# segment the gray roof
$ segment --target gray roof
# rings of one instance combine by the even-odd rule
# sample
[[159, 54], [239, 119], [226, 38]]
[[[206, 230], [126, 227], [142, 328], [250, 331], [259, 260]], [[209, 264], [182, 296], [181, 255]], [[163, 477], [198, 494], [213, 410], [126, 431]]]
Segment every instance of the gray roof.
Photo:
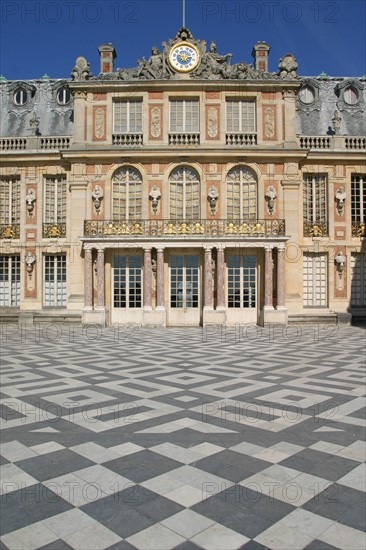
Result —
[[[365, 78], [319, 77], [301, 77], [303, 85], [310, 87], [314, 93], [314, 102], [310, 104], [304, 104], [301, 100], [301, 89], [296, 99], [297, 117], [297, 133], [303, 135], [323, 136], [322, 135], [332, 134], [332, 119], [336, 110], [338, 111], [341, 119], [340, 135], [361, 136], [366, 135], [366, 124], [365, 109], [366, 99]], [[343, 94], [348, 87], [352, 87], [358, 93], [358, 100], [356, 104], [350, 106], [344, 99]]]
[[[4, 81], [0, 82], [0, 107], [1, 111], [0, 128], [0, 133], [1, 137], [16, 137], [33, 135], [33, 133], [30, 127], [30, 120], [35, 112], [39, 120], [38, 135], [49, 136], [71, 136], [73, 132], [73, 99], [65, 106], [59, 104], [57, 100], [57, 91], [67, 83], [69, 79], [45, 79], [43, 80], [13, 81]], [[28, 98], [25, 106], [19, 106], [15, 105], [13, 100], [15, 91], [20, 87], [26, 90]]]
[[[64, 106], [60, 105], [57, 100], [57, 91], [71, 81], [71, 79], [45, 79], [41, 80], [15, 81], [0, 81], [0, 137], [18, 137], [32, 135], [30, 121], [35, 112], [39, 121], [39, 135], [48, 136], [71, 136], [73, 132], [73, 102], [72, 97], [69, 104]], [[366, 118], [365, 114], [366, 96], [365, 78], [321, 77], [301, 77], [304, 86], [310, 87], [314, 93], [314, 101], [310, 104], [306, 104], [301, 101], [301, 91], [296, 99], [297, 115], [297, 134], [320, 136], [332, 133], [332, 118], [338, 109], [341, 119], [340, 135], [362, 136], [366, 135]], [[16, 106], [13, 101], [14, 93], [20, 86], [27, 91], [28, 99], [24, 106]], [[350, 105], [345, 102], [343, 95], [348, 86], [353, 86], [359, 96], [356, 105]]]

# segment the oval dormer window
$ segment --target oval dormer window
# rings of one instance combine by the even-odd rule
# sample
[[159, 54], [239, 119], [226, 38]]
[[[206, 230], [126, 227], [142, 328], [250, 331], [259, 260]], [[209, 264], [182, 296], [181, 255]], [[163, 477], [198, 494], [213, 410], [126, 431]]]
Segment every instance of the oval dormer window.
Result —
[[21, 88], [18, 88], [14, 93], [13, 100], [14, 104], [18, 106], [22, 106], [26, 104], [28, 97], [27, 91]]
[[315, 95], [313, 89], [309, 86], [305, 86], [300, 90], [299, 95], [301, 102], [305, 104], [309, 104], [313, 103], [315, 99]]
[[70, 91], [66, 88], [62, 88], [57, 91], [57, 102], [61, 105], [67, 105], [71, 100], [71, 95]]
[[343, 97], [345, 102], [349, 105], [353, 105], [357, 104], [358, 100], [358, 94], [356, 90], [352, 87], [347, 87], [344, 92], [344, 93]]

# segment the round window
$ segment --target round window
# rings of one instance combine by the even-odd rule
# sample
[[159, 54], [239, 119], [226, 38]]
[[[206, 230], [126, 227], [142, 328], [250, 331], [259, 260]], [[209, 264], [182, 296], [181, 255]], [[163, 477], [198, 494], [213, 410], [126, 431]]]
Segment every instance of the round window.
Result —
[[20, 88], [14, 92], [13, 101], [15, 105], [20, 106], [25, 105], [27, 101], [27, 97], [28, 98], [26, 90]]
[[300, 90], [299, 94], [300, 100], [305, 104], [309, 104], [313, 103], [315, 99], [315, 95], [313, 90], [310, 86], [305, 86]]
[[71, 98], [71, 94], [69, 90], [66, 88], [62, 88], [58, 90], [57, 95], [57, 100], [60, 105], [66, 105], [70, 102]]
[[345, 89], [344, 94], [344, 100], [347, 104], [351, 105], [355, 105], [358, 101], [358, 95], [357, 91], [353, 88], [351, 87], [349, 87]]

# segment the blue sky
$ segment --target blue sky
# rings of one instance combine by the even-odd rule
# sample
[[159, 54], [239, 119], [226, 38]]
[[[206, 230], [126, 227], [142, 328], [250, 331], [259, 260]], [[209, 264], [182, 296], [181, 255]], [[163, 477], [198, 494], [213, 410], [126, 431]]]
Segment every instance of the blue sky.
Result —
[[[99, 74], [98, 46], [103, 43], [112, 42], [117, 52], [116, 67], [134, 67], [138, 58], [149, 57], [152, 45], [161, 48], [161, 42], [173, 37], [182, 25], [182, 0], [2, 0], [0, 5], [1, 15], [1, 44], [0, 71], [8, 80], [39, 78], [45, 73], [54, 78], [68, 77], [77, 57], [83, 54], [91, 64], [93, 74]], [[366, 72], [365, 54], [366, 50], [366, 0], [296, 0], [242, 0], [230, 1], [186, 0], [186, 25], [196, 37], [210, 42], [214, 38], [219, 53], [233, 52], [233, 63], [240, 61], [252, 62], [251, 52], [253, 44], [259, 40], [265, 40], [271, 47], [270, 58], [270, 70], [277, 70], [279, 58], [289, 52], [294, 54], [299, 64], [299, 75], [318, 75], [322, 70], [331, 76], [363, 76]]]

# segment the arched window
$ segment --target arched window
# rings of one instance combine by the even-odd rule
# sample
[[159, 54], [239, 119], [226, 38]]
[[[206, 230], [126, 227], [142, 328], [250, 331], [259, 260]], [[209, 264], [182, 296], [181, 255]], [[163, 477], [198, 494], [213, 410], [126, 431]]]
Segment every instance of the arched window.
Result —
[[139, 220], [142, 216], [142, 177], [139, 171], [132, 167], [128, 166], [122, 168], [115, 172], [112, 182], [113, 190], [113, 220]]
[[178, 167], [171, 172], [169, 180], [170, 186], [170, 218], [177, 220], [182, 220], [186, 219], [190, 220], [199, 219], [200, 215], [200, 202], [199, 198], [200, 186], [199, 174], [193, 169], [189, 167]]
[[254, 172], [244, 166], [237, 166], [230, 170], [227, 176], [227, 218], [235, 220], [254, 220], [257, 216], [257, 181]]

